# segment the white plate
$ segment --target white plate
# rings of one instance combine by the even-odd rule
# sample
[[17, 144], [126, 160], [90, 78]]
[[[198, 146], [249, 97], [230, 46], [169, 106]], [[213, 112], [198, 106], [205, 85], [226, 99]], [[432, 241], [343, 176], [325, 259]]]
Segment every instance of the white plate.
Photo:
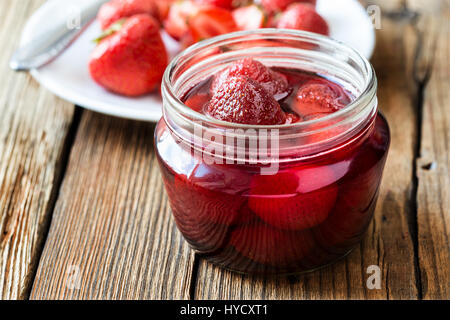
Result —
[[[90, 78], [87, 66], [90, 54], [96, 45], [92, 42], [100, 33], [100, 28], [97, 22], [93, 22], [64, 53], [50, 63], [38, 69], [31, 71], [32, 76], [42, 85], [58, 96], [84, 108], [109, 115], [126, 118], [149, 121], [157, 121], [161, 116], [161, 99], [158, 92], [137, 98], [130, 98], [119, 96], [105, 90], [99, 86]], [[375, 43], [375, 35], [372, 22], [362, 5], [356, 0], [318, 0], [318, 12], [326, 19], [330, 26], [331, 36], [353, 47], [369, 58], [372, 54]], [[66, 17], [68, 12], [81, 2], [90, 0], [49, 0], [34, 13], [25, 26], [20, 44], [24, 44], [38, 34], [45, 31], [45, 22]], [[163, 38], [172, 57], [178, 50], [178, 44], [163, 32]]]

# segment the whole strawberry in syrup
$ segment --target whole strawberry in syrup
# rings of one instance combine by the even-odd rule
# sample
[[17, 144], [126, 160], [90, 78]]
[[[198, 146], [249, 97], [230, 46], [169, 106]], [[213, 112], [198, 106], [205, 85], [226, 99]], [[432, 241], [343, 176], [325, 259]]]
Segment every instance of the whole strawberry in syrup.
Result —
[[251, 188], [248, 203], [250, 209], [258, 215], [262, 220], [275, 227], [290, 230], [301, 230], [311, 228], [325, 221], [334, 205], [337, 197], [338, 189], [333, 171], [325, 166], [313, 166], [307, 167], [293, 168], [289, 170], [281, 171], [272, 176], [259, 175], [254, 177]]
[[269, 125], [284, 124], [286, 121], [286, 117], [279, 104], [264, 88], [261, 84], [250, 78], [243, 76], [234, 76], [227, 79], [216, 91], [207, 107], [207, 114], [214, 118], [229, 122], [254, 125]]
[[236, 76], [243, 76], [248, 77], [257, 82], [264, 87], [267, 92], [276, 98], [284, 98], [290, 91], [286, 77], [283, 75], [270, 69], [260, 62], [250, 58], [244, 58], [246, 59], [238, 60], [226, 68], [215, 77], [211, 86], [211, 94], [213, 94], [225, 83], [230, 82], [229, 78]]
[[349, 93], [348, 93], [340, 86], [329, 81], [321, 80], [318, 79], [307, 82], [298, 89], [292, 108], [296, 112], [307, 120], [327, 115], [335, 112], [343, 108], [351, 102]]

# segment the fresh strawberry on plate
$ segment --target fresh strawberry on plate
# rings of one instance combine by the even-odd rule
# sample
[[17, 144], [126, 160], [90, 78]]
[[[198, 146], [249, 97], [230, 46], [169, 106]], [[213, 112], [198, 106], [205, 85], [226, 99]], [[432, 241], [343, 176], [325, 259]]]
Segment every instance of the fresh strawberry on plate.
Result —
[[330, 81], [324, 81], [312, 80], [302, 85], [301, 85], [296, 94], [295, 102], [292, 109], [306, 119], [315, 118], [333, 113], [343, 108], [351, 102], [348, 92], [347, 94], [342, 87]]
[[357, 177], [348, 182], [344, 183], [340, 190], [333, 213], [323, 224], [314, 229], [313, 233], [318, 242], [325, 248], [334, 253], [343, 253], [358, 242], [371, 221], [376, 203], [377, 195], [379, 184], [379, 175], [381, 175], [383, 164], [380, 164], [361, 174]]
[[263, 9], [254, 4], [247, 6], [238, 8], [233, 10], [232, 14], [236, 24], [239, 30], [252, 30], [262, 28], [266, 26], [267, 17]]
[[161, 80], [163, 74], [168, 62], [168, 58], [165, 46], [160, 35], [158, 22], [150, 16], [145, 14], [139, 14], [117, 23], [111, 32], [106, 32], [105, 37], [100, 39], [98, 44], [90, 56], [89, 69], [92, 78], [100, 85], [113, 92], [127, 96], [139, 96], [150, 92], [157, 88]]
[[167, 18], [170, 8], [175, 1], [179, 1], [177, 0], [153, 0], [155, 3], [157, 9], [159, 21], [162, 22]]
[[180, 40], [184, 38], [189, 31], [188, 25], [188, 21], [192, 15], [196, 13], [200, 6], [196, 2], [189, 0], [181, 0], [173, 3], [170, 8], [166, 19], [164, 22], [164, 27], [167, 33], [175, 39]]
[[112, 1], [105, 3], [100, 9], [98, 13], [97, 18], [100, 23], [102, 30], [104, 30], [111, 26], [113, 23], [121, 19], [129, 17], [133, 15], [145, 13], [151, 15], [155, 18], [159, 20], [159, 12], [157, 4], [155, 0], [112, 0]]
[[233, 8], [235, 0], [197, 0], [195, 1], [203, 5], [208, 5], [225, 9], [230, 10]]
[[265, 10], [269, 12], [279, 12], [285, 10], [290, 4], [297, 3], [307, 3], [312, 5], [315, 6], [317, 1], [315, 0], [261, 0], [261, 3]]
[[279, 19], [277, 25], [278, 28], [293, 29], [307, 31], [324, 35], [329, 35], [329, 27], [327, 23], [323, 17], [318, 14], [313, 6], [309, 4], [298, 3], [294, 3], [287, 8], [282, 14]]
[[189, 31], [193, 41], [196, 42], [216, 36], [236, 31], [238, 30], [231, 11], [222, 8], [209, 6], [202, 6], [189, 17], [187, 23]]

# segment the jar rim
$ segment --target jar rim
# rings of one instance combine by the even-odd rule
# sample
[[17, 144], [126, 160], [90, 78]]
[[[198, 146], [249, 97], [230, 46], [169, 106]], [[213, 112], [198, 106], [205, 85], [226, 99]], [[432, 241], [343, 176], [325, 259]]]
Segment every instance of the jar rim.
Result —
[[[371, 64], [361, 53], [349, 46], [337, 40], [318, 34], [305, 31], [288, 29], [265, 28], [260, 29], [234, 32], [218, 36], [201, 41], [187, 48], [174, 57], [167, 67], [163, 77], [161, 89], [163, 96], [168, 100], [169, 104], [180, 114], [194, 121], [203, 122], [223, 128], [236, 129], [266, 129], [270, 130], [277, 129], [281, 130], [286, 129], [294, 129], [299, 130], [323, 123], [333, 123], [333, 120], [340, 118], [352, 113], [356, 108], [362, 104], [368, 105], [376, 97], [377, 83], [375, 72]], [[252, 35], [252, 40], [266, 40], [269, 38], [280, 40], [290, 40], [315, 43], [325, 46], [332, 47], [349, 54], [354, 58], [358, 59], [365, 71], [367, 78], [364, 87], [351, 103], [339, 110], [326, 116], [320, 118], [288, 124], [270, 125], [257, 125], [233, 123], [213, 118], [196, 111], [187, 106], [182, 102], [180, 97], [176, 96], [174, 92], [172, 83], [174, 72], [179, 65], [183, 58], [191, 56], [201, 50], [234, 39], [238, 39]]]

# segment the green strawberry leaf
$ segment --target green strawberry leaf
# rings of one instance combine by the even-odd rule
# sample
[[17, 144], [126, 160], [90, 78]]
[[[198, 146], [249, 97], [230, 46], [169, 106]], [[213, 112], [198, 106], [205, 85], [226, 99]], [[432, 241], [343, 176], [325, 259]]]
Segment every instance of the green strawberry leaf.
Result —
[[111, 25], [109, 28], [102, 32], [102, 33], [100, 36], [93, 40], [96, 44], [100, 43], [102, 40], [119, 31], [122, 27], [126, 20], [127, 19], [120, 19]]

